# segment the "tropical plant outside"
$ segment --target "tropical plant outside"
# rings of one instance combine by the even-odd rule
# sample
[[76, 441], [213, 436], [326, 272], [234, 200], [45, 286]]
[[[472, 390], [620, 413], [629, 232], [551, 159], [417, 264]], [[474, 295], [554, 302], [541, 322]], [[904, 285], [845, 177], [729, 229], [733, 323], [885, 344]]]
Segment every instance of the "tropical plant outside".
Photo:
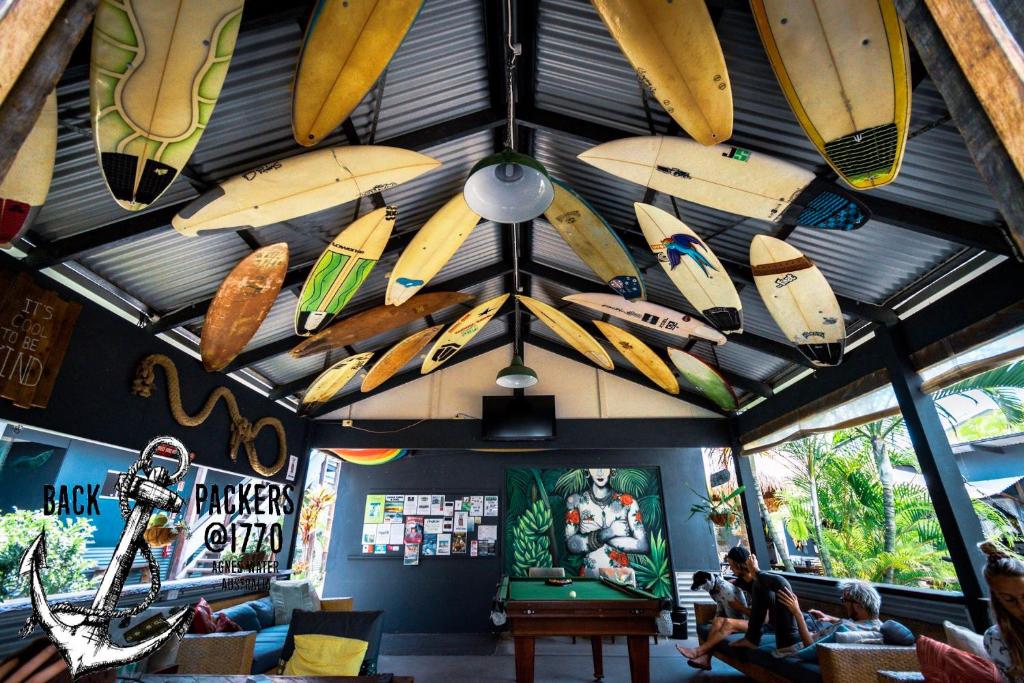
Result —
[[28, 595], [28, 582], [22, 580], [19, 574], [22, 557], [26, 549], [41, 532], [46, 532], [47, 570], [40, 574], [46, 594], [51, 595], [88, 589], [90, 582], [85, 572], [93, 565], [85, 557], [85, 551], [93, 536], [95, 528], [88, 519], [64, 520], [54, 516], [43, 515], [41, 511], [15, 509], [11, 512], [0, 515], [0, 601]]

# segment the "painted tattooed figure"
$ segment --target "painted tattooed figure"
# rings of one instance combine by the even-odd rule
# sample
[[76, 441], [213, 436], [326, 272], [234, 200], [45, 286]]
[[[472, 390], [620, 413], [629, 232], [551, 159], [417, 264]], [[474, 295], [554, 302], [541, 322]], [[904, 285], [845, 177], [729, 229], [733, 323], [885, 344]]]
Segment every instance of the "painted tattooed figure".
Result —
[[567, 509], [565, 534], [569, 552], [585, 555], [582, 573], [588, 576], [597, 576], [601, 568], [629, 567], [628, 553], [648, 553], [649, 546], [641, 512], [637, 502], [631, 495], [616, 491], [610, 484], [614, 469], [587, 469], [589, 485], [585, 491], [570, 495], [566, 500]]

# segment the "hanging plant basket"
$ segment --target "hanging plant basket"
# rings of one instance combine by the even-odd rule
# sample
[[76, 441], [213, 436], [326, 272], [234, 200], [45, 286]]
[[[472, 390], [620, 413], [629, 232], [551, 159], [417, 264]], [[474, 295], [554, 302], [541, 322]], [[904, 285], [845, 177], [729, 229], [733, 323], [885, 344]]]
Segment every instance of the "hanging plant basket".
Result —
[[764, 501], [766, 509], [771, 513], [778, 512], [782, 505], [782, 501], [781, 497], [776, 489], [768, 489], [763, 492]]
[[717, 526], [722, 527], [727, 527], [731, 528], [735, 522], [735, 514], [730, 511], [726, 511], [709, 514], [708, 519]]
[[183, 532], [184, 528], [180, 526], [153, 526], [146, 529], [143, 537], [147, 544], [152, 548], [162, 548], [167, 547], [174, 543]]

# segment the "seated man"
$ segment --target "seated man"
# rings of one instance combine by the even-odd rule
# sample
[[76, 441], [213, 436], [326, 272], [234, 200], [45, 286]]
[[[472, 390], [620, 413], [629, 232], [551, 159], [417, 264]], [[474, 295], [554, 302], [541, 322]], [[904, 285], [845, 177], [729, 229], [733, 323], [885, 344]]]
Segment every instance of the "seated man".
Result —
[[729, 551], [725, 558], [732, 572], [738, 577], [735, 585], [727, 581], [719, 575], [701, 571], [695, 574], [691, 590], [706, 589], [717, 604], [716, 614], [706, 641], [697, 648], [685, 648], [677, 645], [678, 651], [688, 659], [688, 664], [697, 669], [710, 670], [710, 653], [717, 644], [733, 633], [745, 632], [748, 626], [747, 617], [750, 611], [744, 590], [751, 586], [745, 579], [747, 568], [747, 561], [752, 555], [744, 548], [738, 546]]
[[[845, 617], [841, 618], [828, 615], [818, 610], [810, 610], [805, 616], [802, 612], [797, 596], [790, 590], [780, 592], [777, 599], [795, 618], [800, 635], [802, 647], [807, 647], [824, 637], [838, 630], [880, 631], [882, 624], [879, 618], [881, 598], [876, 589], [866, 582], [857, 580], [850, 580], [839, 583]], [[787, 650], [780, 650], [780, 654], [795, 652], [801, 648], [801, 644], [795, 644]]]
[[[756, 648], [760, 645], [764, 625], [769, 624], [774, 634], [774, 648], [784, 649], [800, 642], [800, 633], [797, 622], [803, 623], [803, 619], [798, 619], [778, 598], [783, 591], [793, 592], [788, 580], [776, 573], [760, 570], [756, 558], [743, 548], [733, 548], [730, 552], [730, 557], [739, 561], [741, 557], [746, 556], [745, 569], [741, 577], [751, 585], [752, 604], [746, 632], [744, 638], [732, 643], [731, 647], [746, 648]], [[743, 551], [734, 556], [734, 551]]]

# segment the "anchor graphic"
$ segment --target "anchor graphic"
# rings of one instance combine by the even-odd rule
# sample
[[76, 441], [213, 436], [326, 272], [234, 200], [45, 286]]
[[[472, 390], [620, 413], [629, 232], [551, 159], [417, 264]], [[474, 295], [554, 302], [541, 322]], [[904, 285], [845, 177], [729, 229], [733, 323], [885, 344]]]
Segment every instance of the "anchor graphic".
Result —
[[[130, 646], [119, 646], [110, 640], [109, 628], [112, 620], [135, 616], [148, 608], [160, 593], [159, 568], [143, 536], [150, 516], [156, 508], [176, 513], [182, 506], [182, 499], [166, 487], [181, 480], [189, 468], [187, 449], [181, 442], [170, 437], [158, 437], [147, 444], [137, 461], [118, 478], [117, 490], [122, 515], [126, 520], [124, 529], [90, 607], [78, 606], [65, 602], [48, 605], [39, 572], [46, 564], [45, 532], [40, 534], [29, 546], [22, 558], [20, 574], [31, 574], [31, 596], [34, 612], [22, 630], [22, 637], [27, 636], [35, 624], [40, 624], [64, 658], [72, 677], [137, 661], [155, 651], [175, 634], [180, 638], [191, 622], [192, 608], [184, 606], [166, 618], [169, 627], [163, 632]], [[116, 605], [138, 550], [148, 561], [152, 578], [150, 590], [144, 601], [134, 607], [117, 610]], [[153, 455], [175, 457], [180, 465], [173, 475], [152, 463]], [[129, 510], [128, 500], [135, 500], [135, 507]], [[142, 469], [148, 478], [135, 475]]]

